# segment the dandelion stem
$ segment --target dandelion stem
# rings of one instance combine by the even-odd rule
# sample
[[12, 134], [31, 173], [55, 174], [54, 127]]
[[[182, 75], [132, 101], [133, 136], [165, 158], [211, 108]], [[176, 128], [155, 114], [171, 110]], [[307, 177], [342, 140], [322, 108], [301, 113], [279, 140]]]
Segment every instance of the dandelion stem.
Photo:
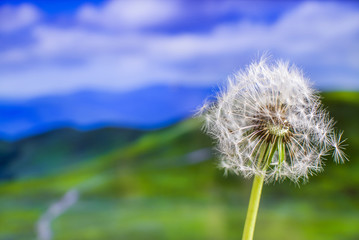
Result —
[[255, 175], [252, 187], [250, 199], [246, 218], [243, 234], [242, 240], [252, 240], [254, 232], [257, 214], [259, 206], [262, 189], [264, 179], [264, 175]]
[[[247, 213], [242, 239], [243, 240], [252, 240], [253, 238], [256, 220], [260, 201], [261, 195], [264, 179], [264, 174], [256, 174], [253, 183]], [[274, 153], [277, 149], [278, 144], [276, 141], [274, 144], [270, 143], [261, 149], [258, 161], [259, 167], [264, 157], [267, 161], [263, 169], [265, 172], [270, 164], [273, 157]]]

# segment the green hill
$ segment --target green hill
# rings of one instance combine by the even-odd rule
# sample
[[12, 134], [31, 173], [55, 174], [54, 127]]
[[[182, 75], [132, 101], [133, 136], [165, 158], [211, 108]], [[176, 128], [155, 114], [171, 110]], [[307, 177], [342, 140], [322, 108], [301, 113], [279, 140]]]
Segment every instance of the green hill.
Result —
[[[36, 239], [35, 226], [40, 217], [53, 202], [57, 201], [70, 189], [77, 189], [80, 193], [79, 201], [67, 211], [52, 222], [53, 239], [79, 240], [96, 239], [240, 239], [250, 191], [251, 182], [239, 176], [223, 176], [223, 171], [217, 169], [215, 155], [211, 152], [212, 140], [201, 132], [201, 122], [197, 119], [190, 119], [168, 128], [148, 133], [109, 129], [98, 130], [94, 132], [79, 132], [68, 129], [60, 130], [14, 143], [0, 143], [1, 160], [6, 158], [7, 169], [12, 169], [12, 180], [0, 182], [0, 239]], [[298, 187], [289, 182], [265, 186], [259, 213], [255, 239], [277, 239], [326, 239], [359, 239], [359, 188], [359, 136], [359, 93], [343, 93], [323, 93], [323, 101], [337, 122], [337, 127], [344, 130], [349, 143], [348, 152], [351, 161], [341, 166], [328, 160], [324, 172], [312, 177], [309, 183]]]
[[66, 170], [67, 168], [71, 168], [78, 163], [97, 157], [115, 149], [130, 144], [144, 134], [145, 132], [137, 130], [113, 128], [106, 128], [83, 132], [75, 129], [67, 128], [56, 130], [28, 138], [15, 142], [10, 142], [0, 141], [0, 179], [15, 179], [31, 177], [38, 177]]

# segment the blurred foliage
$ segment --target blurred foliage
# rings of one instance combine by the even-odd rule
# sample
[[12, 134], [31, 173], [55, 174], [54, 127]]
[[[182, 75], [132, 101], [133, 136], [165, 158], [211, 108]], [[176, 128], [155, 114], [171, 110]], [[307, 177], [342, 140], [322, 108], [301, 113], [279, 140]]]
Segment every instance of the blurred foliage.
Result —
[[[79, 132], [74, 130], [64, 129], [12, 143], [1, 142], [0, 147], [3, 180], [0, 184], [0, 239], [36, 239], [35, 224], [52, 203], [58, 200], [70, 189], [77, 189], [80, 193], [79, 201], [51, 223], [55, 239], [77, 240], [104, 239], [240, 239], [244, 222], [252, 182], [235, 175], [223, 176], [223, 171], [218, 169], [214, 153], [210, 154], [213, 141], [201, 132], [201, 122], [197, 119], [190, 119], [168, 128], [147, 133], [129, 130], [109, 129], [102, 129], [90, 132]], [[325, 171], [310, 178], [310, 182], [299, 186], [289, 182], [266, 185], [263, 192], [254, 239], [272, 240], [270, 239], [342, 240], [359, 239], [359, 123], [359, 93], [335, 92], [323, 94], [323, 102], [337, 122], [337, 127], [345, 131], [344, 136], [348, 138], [348, 154], [351, 161], [339, 166], [328, 159]]]

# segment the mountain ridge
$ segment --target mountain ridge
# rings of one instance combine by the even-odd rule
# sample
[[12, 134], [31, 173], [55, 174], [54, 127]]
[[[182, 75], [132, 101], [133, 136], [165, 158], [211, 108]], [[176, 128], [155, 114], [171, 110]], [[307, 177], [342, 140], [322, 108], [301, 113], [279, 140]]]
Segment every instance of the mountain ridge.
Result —
[[81, 130], [89, 130], [107, 127], [116, 127], [146, 130], [158, 129], [168, 126], [193, 115], [202, 104], [205, 99], [214, 96], [216, 89], [208, 87], [195, 87], [158, 85], [126, 92], [106, 91], [84, 90], [69, 94], [45, 96], [26, 100], [0, 100], [0, 139], [13, 141], [41, 133], [60, 128], [69, 127]]

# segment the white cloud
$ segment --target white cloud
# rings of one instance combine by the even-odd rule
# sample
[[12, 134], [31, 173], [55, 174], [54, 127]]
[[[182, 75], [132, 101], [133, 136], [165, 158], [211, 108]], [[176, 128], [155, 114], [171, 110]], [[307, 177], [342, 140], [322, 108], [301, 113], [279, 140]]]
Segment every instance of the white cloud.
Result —
[[[0, 96], [32, 96], [55, 92], [65, 92], [83, 88], [128, 89], [159, 83], [202, 84], [214, 84], [247, 63], [261, 51], [269, 50], [276, 56], [291, 60], [304, 68], [305, 72], [321, 87], [359, 88], [359, 9], [337, 3], [313, 2], [304, 2], [286, 13], [273, 23], [253, 22], [249, 20], [218, 24], [211, 31], [204, 33], [191, 33], [169, 34], [144, 31], [134, 31], [124, 32], [96, 30], [79, 25], [75, 27], [61, 28], [50, 25], [40, 25], [33, 28], [32, 35], [35, 44], [25, 48], [4, 50], [0, 55], [0, 64], [20, 64], [26, 62], [33, 62], [33, 66], [21, 71], [7, 71], [0, 74]], [[67, 64], [59, 64], [67, 59], [77, 59], [80, 63], [76, 65]], [[115, 3], [111, 2], [95, 10], [106, 16], [104, 8]], [[137, 22], [138, 26], [143, 23]]]
[[[167, 37], [167, 36], [157, 39], [149, 47], [155, 52], [160, 52], [174, 56], [182, 56], [188, 59], [208, 54], [212, 55], [228, 53], [244, 52], [249, 49], [254, 50], [264, 50], [268, 49], [279, 51], [283, 54], [308, 57], [312, 54], [321, 52], [320, 58], [326, 52], [329, 54], [338, 54], [337, 49], [340, 49], [340, 54], [346, 54], [348, 58], [339, 60], [347, 65], [358, 66], [356, 61], [348, 61], [353, 56], [358, 56], [359, 52], [354, 50], [359, 50], [359, 10], [346, 8], [331, 4], [308, 2], [301, 5], [281, 18], [273, 24], [267, 25], [243, 21], [237, 23], [218, 25], [210, 34], [188, 34], [184, 35]], [[343, 52], [343, 46], [348, 50]]]
[[116, 0], [112, 0], [99, 7], [88, 4], [80, 8], [78, 12], [77, 17], [80, 22], [98, 25], [103, 27], [112, 28], [138, 28], [162, 24], [167, 21], [176, 17], [179, 10], [179, 6], [177, 1], [153, 0], [124, 0], [120, 1]]
[[10, 32], [15, 31], [24, 27], [29, 26], [35, 23], [40, 20], [41, 16], [41, 15], [38, 9], [32, 5], [28, 4], [22, 4], [18, 6], [5, 5], [0, 7], [0, 32]]

